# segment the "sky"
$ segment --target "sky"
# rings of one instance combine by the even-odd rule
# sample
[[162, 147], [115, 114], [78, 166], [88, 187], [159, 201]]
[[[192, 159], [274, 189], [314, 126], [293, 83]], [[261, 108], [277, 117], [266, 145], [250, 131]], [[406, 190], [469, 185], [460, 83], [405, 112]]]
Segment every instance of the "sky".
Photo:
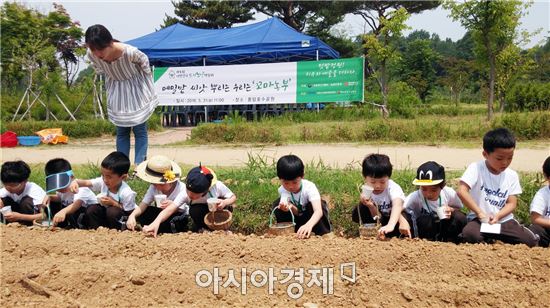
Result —
[[[116, 39], [123, 41], [131, 40], [159, 29], [166, 15], [175, 16], [173, 6], [170, 0], [136, 0], [128, 1], [124, 0], [114, 1], [99, 0], [95, 1], [71, 1], [56, 1], [64, 6], [73, 20], [79, 21], [81, 26], [84, 30], [94, 24], [102, 24], [108, 28]], [[457, 22], [448, 17], [449, 12], [441, 8], [413, 15], [407, 23], [412, 29], [407, 32], [423, 29], [431, 33], [437, 33], [441, 39], [450, 38], [455, 41], [461, 38], [466, 30]], [[521, 47], [531, 47], [544, 41], [546, 37], [550, 36], [550, 0], [536, 0], [529, 10], [529, 14], [521, 19], [522, 24], [521, 28], [532, 32], [538, 29], [543, 30], [533, 38], [530, 44]], [[345, 21], [337, 27], [350, 36], [361, 33], [365, 29], [365, 25], [361, 17], [352, 15], [346, 17]], [[52, 1], [32, 0], [28, 1], [17, 1], [35, 9], [44, 14], [53, 9]], [[249, 23], [265, 20], [266, 16], [257, 16], [257, 20]]]

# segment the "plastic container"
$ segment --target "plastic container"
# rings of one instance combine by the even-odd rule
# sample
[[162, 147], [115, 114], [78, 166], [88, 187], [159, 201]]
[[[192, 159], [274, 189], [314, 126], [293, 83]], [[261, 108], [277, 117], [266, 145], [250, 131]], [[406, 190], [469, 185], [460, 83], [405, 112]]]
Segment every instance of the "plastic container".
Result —
[[17, 135], [15, 132], [11, 131], [7, 131], [0, 135], [0, 147], [16, 147], [18, 143], [17, 136]]
[[17, 139], [20, 145], [27, 146], [35, 146], [40, 144], [41, 142], [41, 138], [37, 136], [18, 136]]

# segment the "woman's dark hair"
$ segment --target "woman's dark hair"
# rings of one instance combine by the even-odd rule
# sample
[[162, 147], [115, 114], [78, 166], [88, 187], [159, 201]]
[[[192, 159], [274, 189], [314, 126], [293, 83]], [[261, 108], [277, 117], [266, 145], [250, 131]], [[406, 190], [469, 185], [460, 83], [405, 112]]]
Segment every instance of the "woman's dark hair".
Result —
[[90, 49], [97, 50], [101, 50], [109, 46], [114, 40], [111, 34], [107, 28], [99, 24], [91, 26], [86, 30], [85, 35], [85, 42]]
[[278, 160], [276, 168], [277, 170], [277, 175], [280, 179], [287, 180], [293, 180], [299, 177], [304, 177], [304, 165], [301, 159], [295, 155], [287, 155], [282, 157]]

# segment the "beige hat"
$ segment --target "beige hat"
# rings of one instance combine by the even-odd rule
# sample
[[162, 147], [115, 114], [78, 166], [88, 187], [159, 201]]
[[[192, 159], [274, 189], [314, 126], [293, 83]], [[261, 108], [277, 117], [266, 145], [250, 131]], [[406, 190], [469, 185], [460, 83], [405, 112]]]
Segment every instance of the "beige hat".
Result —
[[136, 170], [137, 176], [143, 180], [152, 184], [158, 184], [171, 183], [176, 181], [180, 179], [181, 173], [181, 169], [178, 164], [166, 157], [161, 155], [156, 155], [145, 161], [139, 164]]

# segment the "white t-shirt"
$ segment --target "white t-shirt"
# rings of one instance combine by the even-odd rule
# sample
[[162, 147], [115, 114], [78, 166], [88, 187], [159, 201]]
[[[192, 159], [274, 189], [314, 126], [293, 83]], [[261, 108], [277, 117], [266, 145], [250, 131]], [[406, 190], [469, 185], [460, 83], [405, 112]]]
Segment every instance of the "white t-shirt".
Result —
[[234, 195], [232, 191], [224, 184], [220, 181], [217, 181], [209, 190], [205, 196], [203, 196], [196, 200], [191, 201], [189, 197], [186, 194], [185, 197], [181, 199], [182, 204], [184, 203], [189, 205], [194, 204], [206, 204], [208, 198], [216, 198], [229, 199]]
[[[183, 213], [188, 214], [188, 204], [182, 202], [184, 199], [189, 198], [187, 197], [185, 185], [179, 180], [175, 182], [176, 186], [172, 192], [166, 199], [171, 200], [178, 206], [178, 211]], [[154, 196], [158, 194], [163, 194], [162, 192], [156, 189], [154, 185], [150, 185], [141, 202], [149, 205], [154, 202]]]
[[535, 212], [549, 219], [550, 219], [550, 185], [541, 188], [535, 195], [530, 205], [530, 212]]
[[[461, 181], [467, 184], [470, 188], [470, 193], [474, 200], [483, 212], [488, 215], [495, 214], [499, 212], [504, 207], [509, 196], [517, 195], [521, 194], [522, 190], [520, 184], [518, 174], [509, 168], [497, 175], [491, 173], [487, 167], [485, 160], [470, 164], [461, 178]], [[500, 223], [507, 221], [514, 218], [513, 213], [511, 213], [505, 217], [501, 218]], [[472, 219], [476, 217], [475, 213], [470, 211], [467, 218]]]
[[302, 179], [301, 182], [301, 190], [297, 193], [292, 193], [288, 191], [281, 185], [278, 190], [280, 197], [281, 195], [281, 200], [290, 200], [294, 205], [299, 204], [301, 208], [305, 205], [312, 201], [321, 200], [320, 194], [315, 184], [308, 180]]
[[392, 200], [397, 199], [405, 200], [405, 196], [403, 191], [401, 187], [391, 179], [388, 182], [388, 186], [382, 193], [378, 194], [373, 193], [371, 196], [371, 200], [378, 206], [379, 210], [382, 215], [386, 216], [390, 215], [393, 204], [392, 205]]
[[22, 200], [21, 199], [27, 196], [32, 197], [35, 211], [38, 212], [38, 205], [42, 204], [46, 196], [46, 192], [38, 185], [32, 182], [27, 182], [23, 191], [20, 195], [8, 192], [4, 187], [0, 189], [0, 198], [9, 197], [14, 201], [18, 203]]
[[462, 208], [462, 203], [454, 189], [446, 186], [441, 190], [438, 200], [432, 201], [425, 198], [422, 194], [420, 189], [409, 194], [405, 200], [404, 207], [407, 211], [413, 211], [417, 218], [421, 213], [422, 209], [429, 213], [436, 213], [437, 208], [441, 205], [446, 205], [458, 209]]
[[82, 207], [86, 208], [90, 205], [95, 204], [99, 204], [95, 194], [87, 187], [80, 187], [76, 194], [69, 192], [65, 193], [57, 192], [56, 195], [60, 198], [63, 208], [73, 203], [77, 200], [82, 200]]
[[105, 194], [121, 204], [125, 212], [126, 211], [132, 211], [136, 206], [135, 202], [136, 192], [133, 191], [126, 182], [122, 182], [119, 188], [117, 193], [111, 193], [101, 177], [99, 177], [91, 180], [92, 184], [91, 190], [95, 192], [100, 192]]

